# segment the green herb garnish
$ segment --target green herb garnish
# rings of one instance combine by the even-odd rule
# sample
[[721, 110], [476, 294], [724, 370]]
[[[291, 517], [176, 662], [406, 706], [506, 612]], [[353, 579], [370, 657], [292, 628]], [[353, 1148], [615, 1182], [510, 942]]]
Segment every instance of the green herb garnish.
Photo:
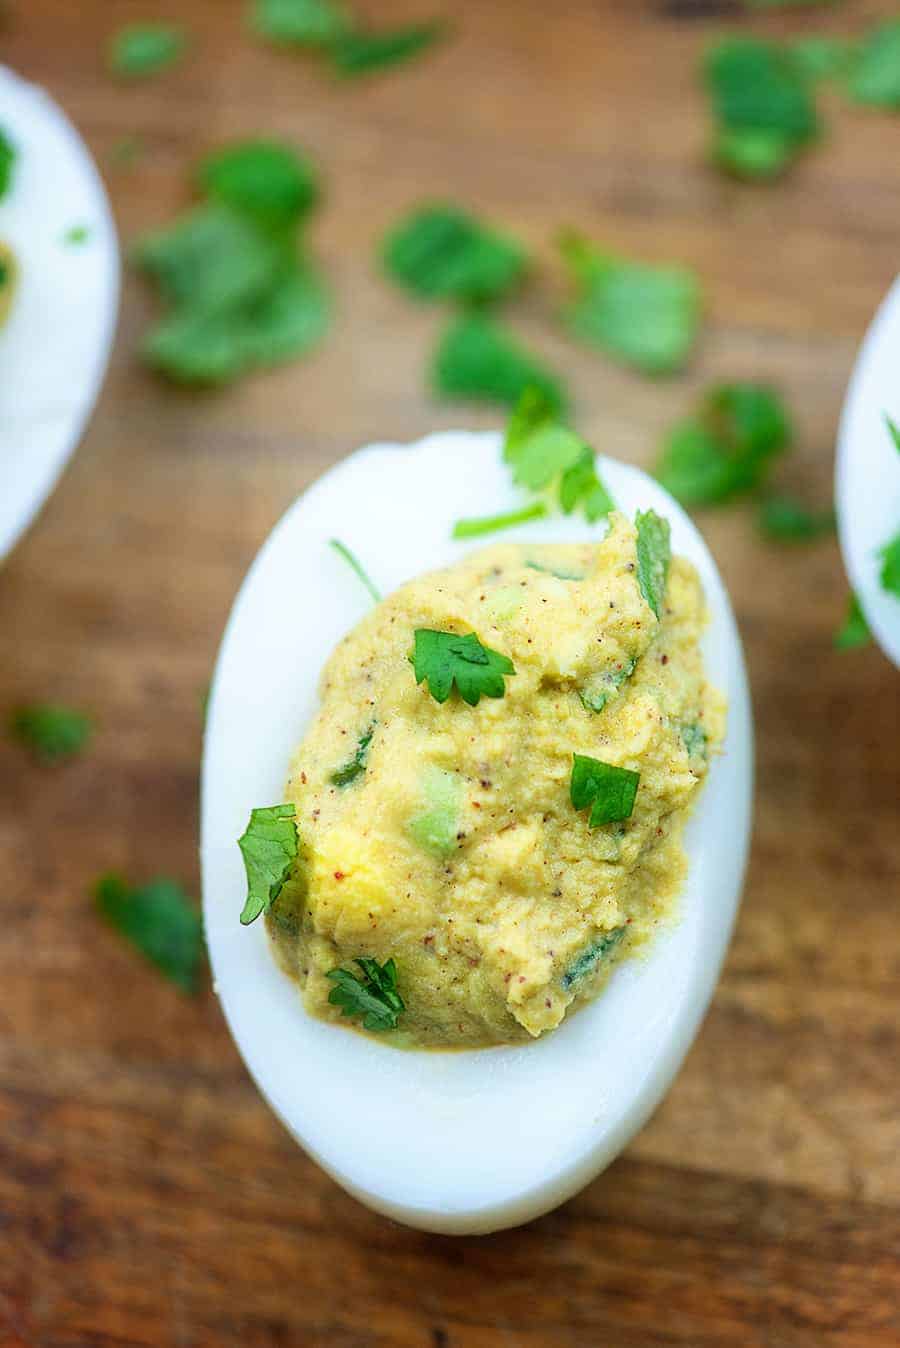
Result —
[[564, 972], [561, 980], [563, 989], [568, 990], [576, 983], [595, 970], [602, 958], [613, 951], [619, 944], [625, 934], [624, 926], [604, 934], [588, 945], [575, 959]]
[[10, 188], [17, 156], [17, 150], [4, 131], [0, 130], [0, 199], [6, 196]]
[[538, 389], [529, 388], [524, 391], [509, 421], [504, 443], [504, 459], [511, 467], [516, 483], [536, 492], [555, 485], [561, 507], [567, 515], [580, 506], [591, 523], [605, 515], [613, 508], [612, 498], [597, 474], [594, 452], [582, 438], [561, 423], [546, 395]]
[[712, 152], [716, 164], [737, 176], [752, 179], [771, 179], [782, 173], [799, 153], [819, 135], [819, 122], [809, 80], [787, 53], [772, 44], [752, 38], [728, 38], [714, 45], [706, 58], [705, 77], [717, 126]]
[[461, 519], [455, 523], [452, 532], [452, 537], [459, 540], [472, 538], [513, 527], [546, 516], [548, 507], [541, 501], [536, 501], [520, 509], [496, 515]]
[[834, 78], [846, 72], [854, 56], [855, 48], [850, 42], [822, 36], [814, 36], [792, 42], [787, 50], [788, 57], [801, 75], [814, 81]]
[[585, 709], [595, 714], [603, 711], [611, 699], [632, 675], [637, 665], [637, 657], [631, 657], [618, 669], [604, 673], [596, 679], [592, 679], [588, 685], [579, 691], [579, 697]]
[[847, 613], [843, 625], [834, 635], [833, 644], [838, 650], [846, 650], [855, 649], [868, 644], [871, 640], [871, 633], [857, 596], [852, 592], [848, 601]]
[[248, 883], [248, 895], [239, 920], [247, 926], [268, 910], [281, 892], [290, 875], [298, 853], [298, 837], [294, 804], [280, 804], [272, 807], [261, 807], [252, 810], [247, 829], [237, 842], [243, 857]]
[[329, 545], [348, 565], [369, 593], [374, 603], [379, 603], [382, 597], [379, 591], [355, 555], [344, 543], [336, 539], [329, 539]]
[[97, 907], [102, 916], [167, 977], [186, 993], [195, 993], [204, 952], [203, 928], [200, 913], [179, 884], [171, 879], [159, 878], [133, 890], [121, 876], [111, 873], [102, 877], [95, 886], [94, 895]]
[[84, 748], [93, 730], [91, 720], [81, 712], [56, 704], [34, 704], [19, 708], [12, 716], [10, 726], [12, 733], [39, 758], [46, 762], [56, 761], [78, 755]]
[[879, 576], [882, 587], [888, 593], [900, 598], [900, 531], [878, 551], [881, 564]]
[[836, 517], [833, 509], [813, 511], [796, 499], [786, 496], [777, 496], [764, 501], [760, 508], [758, 522], [761, 532], [769, 538], [781, 542], [807, 542], [834, 532]]
[[325, 975], [336, 984], [329, 994], [328, 1002], [341, 1008], [342, 1014], [348, 1017], [362, 1017], [362, 1028], [371, 1031], [380, 1032], [396, 1029], [400, 1015], [405, 1011], [405, 1004], [397, 989], [397, 972], [394, 958], [388, 959], [382, 966], [373, 958], [359, 957], [353, 961], [359, 967], [360, 974], [341, 968], [333, 969]]
[[576, 811], [592, 807], [588, 823], [591, 829], [607, 823], [620, 821], [630, 818], [633, 810], [640, 777], [638, 772], [605, 763], [592, 757], [574, 753], [570, 787], [571, 802]]
[[371, 725], [360, 737], [356, 749], [352, 757], [342, 766], [333, 773], [329, 779], [332, 785], [344, 788], [365, 772], [368, 752], [374, 733], [375, 725]]
[[671, 556], [670, 533], [670, 523], [652, 510], [636, 514], [637, 540], [636, 544], [638, 584], [642, 595], [658, 619], [666, 589]]
[[707, 745], [708, 739], [705, 729], [697, 722], [682, 725], [680, 730], [681, 736], [686, 752], [690, 758], [699, 757], [705, 758], [707, 754]]
[[568, 400], [561, 380], [546, 368], [499, 325], [480, 316], [465, 316], [453, 322], [443, 335], [435, 356], [431, 373], [431, 384], [438, 395], [514, 406], [527, 388], [534, 387], [542, 393], [557, 414]]
[[356, 77], [402, 63], [419, 55], [432, 46], [447, 33], [447, 24], [438, 20], [384, 30], [352, 30], [339, 35], [330, 46], [330, 56], [337, 73], [347, 77]]
[[257, 0], [250, 8], [250, 24], [259, 34], [275, 42], [291, 46], [320, 48], [328, 46], [351, 27], [351, 19], [345, 7], [334, 0]]
[[311, 163], [285, 144], [265, 139], [252, 139], [233, 144], [203, 159], [197, 169], [197, 179], [202, 188], [212, 197], [273, 227], [295, 225], [316, 202], [319, 194], [317, 175]]
[[119, 30], [112, 38], [109, 49], [109, 65], [114, 74], [129, 79], [138, 79], [150, 77], [180, 61], [186, 51], [187, 39], [185, 30], [179, 25], [160, 23], [130, 25]]
[[63, 243], [68, 246], [80, 246], [87, 242], [90, 237], [90, 229], [84, 225], [75, 225], [66, 230], [62, 237]]
[[516, 242], [484, 226], [473, 216], [449, 204], [435, 204], [416, 209], [391, 231], [382, 245], [382, 260], [389, 275], [414, 294], [427, 299], [449, 299], [467, 302], [489, 302], [506, 295], [520, 283], [527, 265], [526, 253]]
[[788, 448], [792, 438], [792, 430], [785, 406], [777, 392], [767, 386], [741, 383], [715, 386], [703, 399], [695, 415], [677, 424], [670, 433], [655, 471], [657, 478], [679, 501], [689, 506], [717, 504], [759, 487], [763, 482], [774, 460]]
[[899, 453], [900, 451], [900, 426], [885, 412], [885, 419], [888, 430], [892, 440]]
[[417, 684], [427, 681], [430, 693], [441, 705], [449, 697], [454, 681], [461, 698], [471, 706], [477, 705], [482, 695], [494, 698], [503, 697], [506, 691], [504, 677], [515, 673], [512, 662], [504, 655], [482, 644], [473, 632], [465, 635], [428, 629], [416, 629], [414, 635], [414, 650], [412, 660]]
[[858, 103], [890, 109], [900, 108], [900, 21], [895, 20], [876, 26], [861, 43], [849, 72], [848, 86], [851, 97]]
[[701, 305], [700, 286], [694, 273], [686, 268], [671, 266], [653, 266], [623, 259], [601, 250], [571, 232], [562, 237], [560, 247], [578, 288], [578, 297], [567, 313], [568, 322], [576, 335], [648, 375], [668, 374], [683, 369], [692, 351], [699, 327]]

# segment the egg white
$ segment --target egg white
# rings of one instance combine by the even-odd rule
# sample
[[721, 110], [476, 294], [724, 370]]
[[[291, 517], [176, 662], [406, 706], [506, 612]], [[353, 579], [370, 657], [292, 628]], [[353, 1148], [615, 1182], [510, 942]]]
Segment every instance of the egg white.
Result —
[[900, 599], [885, 591], [880, 582], [878, 549], [900, 532], [900, 456], [885, 426], [885, 412], [900, 426], [900, 280], [899, 276], [877, 313], [861, 347], [847, 393], [839, 429], [836, 474], [836, 499], [840, 545], [847, 574], [876, 640], [892, 661], [900, 667]]
[[[750, 831], [753, 768], [751, 714], [741, 646], [727, 596], [707, 547], [688, 517], [658, 484], [632, 467], [603, 458], [599, 468], [618, 505], [628, 513], [651, 506], [671, 520], [673, 550], [691, 559], [702, 577], [712, 614], [703, 646], [710, 679], [727, 693], [730, 705], [725, 753], [713, 765], [685, 837], [691, 865], [678, 926], [658, 939], [648, 959], [622, 964], [598, 999], [542, 1039], [528, 1045], [448, 1053], [408, 1052], [307, 1015], [296, 987], [272, 962], [262, 922], [246, 930], [237, 922], [247, 886], [236, 841], [253, 806], [280, 802], [290, 757], [316, 707], [318, 674], [335, 643], [366, 611], [369, 601], [359, 581], [327, 545], [332, 536], [350, 545], [384, 593], [418, 573], [452, 562], [478, 544], [451, 541], [453, 520], [520, 505], [494, 433], [445, 433], [411, 446], [377, 445], [358, 452], [327, 473], [290, 508], [258, 554], [236, 599], [220, 650], [208, 713], [202, 788], [202, 862], [205, 923], [215, 982], [234, 1039], [266, 1100], [304, 1149], [347, 1190], [372, 1207], [410, 1225], [441, 1232], [481, 1232], [521, 1223], [563, 1202], [608, 1164], [646, 1120], [679, 1068], [713, 992], [739, 902]], [[598, 540], [604, 527], [560, 515], [506, 532], [504, 539], [540, 542]]]
[[[36, 514], [77, 445], [96, 398], [108, 360], [118, 304], [119, 260], [114, 226], [101, 180], [79, 134], [47, 94], [0, 66], [0, 126], [18, 151], [9, 192], [0, 202], [0, 238], [12, 247], [18, 263], [18, 282], [9, 319], [0, 330], [0, 557], [6, 554]], [[66, 245], [63, 237], [72, 226], [85, 226], [90, 236], [80, 245]]]

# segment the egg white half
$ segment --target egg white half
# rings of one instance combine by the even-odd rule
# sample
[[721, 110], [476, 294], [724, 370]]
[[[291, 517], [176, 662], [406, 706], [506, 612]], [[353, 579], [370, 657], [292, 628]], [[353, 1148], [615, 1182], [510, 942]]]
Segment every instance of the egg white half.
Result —
[[[0, 202], [0, 238], [12, 247], [18, 263], [18, 285], [9, 319], [0, 331], [0, 557], [6, 554], [36, 514], [77, 445], [96, 398], [107, 364], [118, 304], [119, 260], [114, 226], [101, 180], [79, 134], [47, 94], [0, 66], [0, 126], [18, 151], [9, 192]], [[88, 239], [77, 245], [64, 242], [68, 229], [84, 226]]]
[[836, 471], [836, 497], [840, 544], [848, 577], [876, 640], [892, 661], [900, 667], [900, 599], [885, 591], [880, 582], [878, 549], [900, 532], [900, 456], [885, 425], [886, 412], [900, 426], [900, 280], [899, 276], [880, 308], [862, 344], [847, 393], [839, 431]]
[[[653, 507], [671, 520], [673, 550], [688, 557], [700, 572], [712, 614], [704, 645], [709, 678], [727, 694], [730, 706], [725, 753], [714, 763], [685, 837], [691, 865], [678, 926], [657, 941], [648, 959], [621, 965], [600, 997], [542, 1039], [528, 1045], [446, 1053], [406, 1052], [307, 1015], [296, 987], [275, 967], [261, 922], [246, 930], [237, 921], [247, 887], [237, 840], [253, 806], [281, 802], [289, 759], [316, 707], [318, 674], [334, 645], [363, 615], [369, 601], [360, 583], [327, 545], [336, 536], [353, 549], [384, 593], [421, 572], [453, 562], [476, 545], [451, 541], [453, 520], [520, 506], [494, 433], [445, 433], [410, 446], [378, 445], [359, 451], [326, 474], [289, 509], [258, 554], [236, 600], [220, 650], [208, 713], [202, 788], [202, 863], [205, 924], [215, 982], [234, 1039], [266, 1100], [304, 1149], [349, 1192], [380, 1212], [422, 1229], [454, 1233], [482, 1232], [521, 1223], [563, 1202], [608, 1164], [649, 1116], [679, 1068], [712, 994], [739, 902], [750, 832], [753, 769], [751, 713], [742, 651], [729, 602], [713, 560], [693, 523], [661, 487], [637, 469], [603, 458], [599, 470], [621, 510]], [[599, 540], [604, 527], [559, 515], [506, 532], [504, 539], [541, 542]]]

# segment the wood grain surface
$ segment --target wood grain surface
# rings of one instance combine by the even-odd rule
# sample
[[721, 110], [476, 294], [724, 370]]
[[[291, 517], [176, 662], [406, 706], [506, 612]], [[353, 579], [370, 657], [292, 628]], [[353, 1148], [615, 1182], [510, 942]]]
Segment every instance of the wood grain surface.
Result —
[[[104, 171], [124, 242], [182, 207], [197, 154], [229, 137], [265, 131], [288, 137], [316, 155], [328, 185], [313, 237], [337, 293], [336, 327], [315, 357], [213, 394], [184, 394], [154, 379], [135, 357], [153, 302], [129, 274], [108, 384], [82, 446], [40, 519], [0, 571], [0, 714], [24, 700], [56, 699], [91, 709], [99, 729], [88, 755], [50, 770], [7, 741], [0, 750], [0, 1344], [31, 1348], [98, 1346], [413, 1348], [863, 1347], [900, 1344], [900, 768], [900, 677], [874, 649], [841, 656], [830, 645], [847, 593], [836, 542], [789, 550], [759, 540], [748, 507], [700, 517], [733, 596], [748, 654], [758, 725], [758, 808], [746, 900], [726, 971], [697, 1043], [667, 1101], [621, 1159], [565, 1208], [521, 1230], [475, 1240], [431, 1237], [398, 1227], [358, 1206], [306, 1159], [260, 1101], [239, 1060], [210, 987], [186, 1000], [138, 960], [95, 917], [88, 895], [94, 877], [112, 866], [139, 880], [167, 872], [198, 892], [197, 805], [202, 696], [229, 606], [244, 570], [278, 515], [321, 469], [370, 438], [409, 439], [443, 426], [499, 424], [497, 416], [431, 402], [422, 375], [442, 314], [391, 289], [372, 266], [375, 241], [401, 210], [425, 197], [450, 196], [506, 224], [547, 260], [542, 280], [509, 309], [514, 327], [570, 376], [581, 429], [608, 453], [648, 466], [664, 429], [713, 377], [773, 378], [791, 399], [800, 442], [780, 480], [822, 502], [830, 500], [835, 426], [857, 343], [900, 262], [900, 121], [825, 95], [830, 134], [781, 186], [754, 190], [717, 177], [703, 162], [708, 122], [695, 71], [705, 41], [726, 26], [768, 32], [854, 31], [897, 5], [869, 2], [727, 21], [707, 16], [728, 6], [659, 0], [444, 0], [455, 34], [427, 58], [357, 85], [334, 83], [316, 63], [272, 51], [246, 36], [242, 0], [9, 0], [2, 59], [49, 88], [79, 125]], [[709, 320], [688, 376], [648, 383], [571, 344], [545, 316], [563, 292], [552, 250], [556, 229], [572, 223], [626, 251], [695, 265], [705, 282]], [[189, 23], [195, 43], [184, 67], [138, 86], [117, 86], [104, 71], [104, 41], [121, 21], [164, 15]], [[386, 23], [440, 10], [442, 0], [374, 0], [366, 12]], [[139, 136], [145, 152], [130, 168], [113, 162], [122, 136]]]

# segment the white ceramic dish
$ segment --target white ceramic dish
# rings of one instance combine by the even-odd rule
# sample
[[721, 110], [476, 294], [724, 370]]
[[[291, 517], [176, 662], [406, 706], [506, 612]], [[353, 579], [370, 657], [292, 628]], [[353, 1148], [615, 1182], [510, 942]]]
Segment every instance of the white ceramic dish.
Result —
[[[119, 261], [115, 231], [104, 189], [91, 157], [75, 129], [47, 94], [0, 66], [0, 126], [18, 151], [10, 191], [0, 202], [0, 239], [11, 245], [19, 264], [18, 288], [7, 324], [0, 331], [0, 559], [8, 552], [40, 508], [77, 445], [98, 394], [109, 357], [118, 305]], [[68, 229], [85, 226], [89, 236], [78, 246], [64, 242]]]
[[[326, 543], [334, 535], [352, 547], [384, 593], [421, 571], [451, 562], [473, 547], [449, 539], [453, 520], [521, 505], [500, 460], [498, 435], [449, 432], [408, 447], [380, 444], [358, 452], [326, 474], [289, 509], [258, 555], [236, 600], [221, 647], [209, 706], [203, 774], [202, 859], [205, 922], [215, 982], [233, 1036], [264, 1097], [307, 1152], [361, 1202], [410, 1225], [442, 1232], [481, 1232], [521, 1223], [561, 1203], [605, 1167], [639, 1129], [663, 1095], [682, 1062], [712, 995], [739, 903], [750, 831], [752, 788], [752, 725], [744, 663], [730, 605], [712, 558], [692, 522], [659, 485], [634, 468], [601, 459], [603, 477], [622, 510], [653, 507], [671, 520], [673, 550], [690, 558], [701, 574], [713, 616], [704, 643], [710, 677], [730, 698], [725, 754], [715, 762], [686, 835], [691, 864], [681, 923], [657, 942], [648, 960], [621, 965], [601, 997], [543, 1039], [525, 1046], [452, 1053], [412, 1053], [309, 1017], [293, 984], [274, 967], [261, 922], [248, 930], [237, 922], [247, 887], [236, 841], [253, 806], [280, 802], [290, 756], [315, 708], [318, 673], [337, 640], [364, 614], [369, 602], [364, 589]], [[580, 541], [602, 537], [602, 526], [557, 516], [505, 533], [506, 540]]]
[[900, 667], [900, 600], [884, 590], [880, 583], [878, 549], [900, 532], [900, 456], [885, 426], [885, 412], [900, 426], [900, 278], [896, 279], [863, 341], [846, 397], [839, 431], [836, 473], [836, 498], [840, 543], [847, 574], [875, 638], [892, 661]]

